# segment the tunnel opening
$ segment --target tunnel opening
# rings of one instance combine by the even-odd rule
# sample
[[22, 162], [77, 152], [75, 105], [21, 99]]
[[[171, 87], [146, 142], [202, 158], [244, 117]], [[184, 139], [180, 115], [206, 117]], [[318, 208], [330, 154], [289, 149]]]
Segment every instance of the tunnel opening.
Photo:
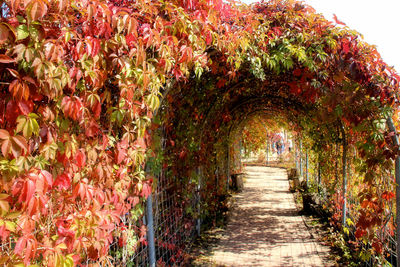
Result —
[[58, 262], [75, 265], [83, 264], [124, 265], [131, 263], [141, 266], [170, 265], [183, 263], [190, 241], [208, 221], [212, 224], [216, 213], [223, 210], [237, 138], [246, 121], [258, 114], [272, 118], [283, 117], [302, 150], [299, 163], [304, 167], [305, 155], [319, 170], [321, 184], [331, 196], [329, 203], [343, 227], [351, 228], [357, 240], [368, 244], [364, 251], [367, 258], [384, 261], [387, 254], [394, 255], [394, 245], [400, 241], [400, 217], [395, 204], [400, 207], [400, 170], [398, 134], [399, 76], [395, 70], [383, 62], [375, 47], [364, 42], [357, 32], [327, 20], [300, 1], [273, 0], [249, 6], [220, 0], [128, 1], [31, 1], [2, 1], [0, 28], [0, 176], [0, 228], [2, 256], [0, 262], [14, 265], [22, 263], [54, 266]]
[[[177, 196], [175, 209], [180, 211], [179, 216], [187, 218], [186, 226], [191, 225], [191, 236], [199, 234], [202, 229], [216, 223], [216, 218], [227, 209], [226, 204], [232, 174], [241, 171], [240, 153], [240, 137], [247, 122], [256, 117], [272, 121], [280, 121], [291, 134], [296, 150], [292, 152], [295, 166], [303, 180], [316, 192], [322, 195], [326, 204], [333, 206], [332, 212], [334, 219], [355, 232], [355, 224], [365, 216], [357, 205], [361, 205], [356, 192], [364, 190], [366, 184], [372, 184], [361, 172], [369, 172], [367, 163], [359, 159], [363, 156], [365, 138], [379, 142], [379, 138], [372, 137], [359, 125], [379, 122], [383, 120], [382, 114], [371, 112], [371, 105], [364, 103], [352, 103], [350, 109], [345, 102], [359, 95], [359, 88], [346, 82], [339, 88], [324, 88], [317, 94], [314, 87], [308, 92], [305, 88], [300, 95], [294, 94], [292, 80], [297, 79], [296, 72], [281, 74], [272, 73], [263, 81], [255, 79], [253, 73], [245, 68], [238, 76], [230, 82], [214, 74], [206, 74], [202, 78], [174, 84], [165, 97], [158, 114], [165, 146], [163, 152], [165, 170], [174, 180], [173, 193]], [[393, 183], [383, 176], [393, 177], [393, 161], [384, 159], [378, 164], [383, 164], [388, 169], [380, 168], [382, 180], [373, 186], [380, 193], [393, 191]], [[380, 203], [386, 208], [384, 233], [374, 241], [385, 243], [387, 251], [393, 251], [390, 230], [387, 223], [395, 220], [390, 214], [393, 202]], [[345, 101], [335, 102], [335, 111], [325, 106], [339, 97]], [[308, 83], [318, 84], [319, 80], [308, 77]], [[372, 117], [361, 121], [356, 118], [367, 115]], [[320, 102], [316, 102], [312, 94], [324, 99]], [[386, 139], [386, 143], [391, 144], [391, 140]], [[351, 184], [351, 190], [345, 189]]]

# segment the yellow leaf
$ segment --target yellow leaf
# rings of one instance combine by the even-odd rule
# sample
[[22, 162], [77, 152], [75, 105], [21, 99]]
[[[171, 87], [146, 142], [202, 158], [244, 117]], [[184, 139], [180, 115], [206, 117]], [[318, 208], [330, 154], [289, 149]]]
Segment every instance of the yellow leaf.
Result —
[[7, 219], [15, 219], [19, 217], [21, 213], [22, 212], [17, 211], [16, 212], [12, 212], [8, 213], [5, 217]]
[[7, 230], [11, 232], [15, 232], [16, 228], [16, 224], [13, 222], [9, 221], [5, 221], [5, 226]]
[[3, 215], [9, 211], [10, 207], [8, 201], [4, 200], [0, 200], [0, 208], [2, 211], [2, 213]]

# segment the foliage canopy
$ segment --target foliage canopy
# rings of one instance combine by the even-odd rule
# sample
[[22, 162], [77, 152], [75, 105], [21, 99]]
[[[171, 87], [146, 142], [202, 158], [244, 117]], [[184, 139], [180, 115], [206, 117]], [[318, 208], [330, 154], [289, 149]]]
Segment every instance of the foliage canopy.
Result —
[[[222, 147], [245, 114], [258, 111], [285, 116], [300, 134], [312, 136], [315, 143], [311, 145], [323, 155], [332, 141], [346, 138], [364, 160], [361, 169], [363, 180], [368, 186], [360, 196], [361, 201], [368, 200], [357, 225], [361, 230], [359, 237], [373, 237], [373, 229], [383, 223], [378, 217], [385, 200], [379, 193], [379, 179], [374, 179], [381, 170], [389, 170], [396, 153], [384, 124], [388, 116], [397, 116], [400, 76], [383, 62], [375, 48], [362, 41], [358, 33], [325, 19], [308, 6], [296, 1], [271, 1], [250, 6], [218, 0], [181, 0], [167, 1], [93, 0], [2, 0], [0, 27], [0, 197], [0, 235], [2, 239], [1, 264], [42, 264], [50, 266], [71, 265], [93, 261], [105, 263], [114, 261], [109, 255], [110, 244], [117, 240], [122, 247], [133, 234], [140, 243], [144, 241], [145, 227], [124, 225], [123, 216], [140, 216], [144, 200], [152, 191], [152, 180], [144, 171], [145, 162], [156, 156], [148, 148], [153, 145], [151, 131], [162, 125], [167, 143], [165, 164], [181, 177], [188, 177], [190, 171], [201, 165], [212, 170], [217, 163], [208, 156]], [[345, 129], [346, 137], [337, 133], [340, 128]]]

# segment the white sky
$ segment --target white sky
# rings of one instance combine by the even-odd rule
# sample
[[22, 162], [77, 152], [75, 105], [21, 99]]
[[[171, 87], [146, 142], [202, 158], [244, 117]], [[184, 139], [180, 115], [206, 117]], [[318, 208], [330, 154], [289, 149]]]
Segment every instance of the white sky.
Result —
[[[395, 66], [397, 72], [400, 72], [400, 0], [312, 0], [304, 0], [304, 2], [310, 5], [315, 9], [317, 13], [321, 13], [329, 20], [333, 21], [333, 14], [336, 14], [339, 20], [344, 22], [348, 27], [357, 31], [363, 35], [366, 42], [376, 46], [383, 59], [388, 65]], [[248, 4], [250, 3], [259, 2], [254, 0], [243, 0], [241, 1]]]

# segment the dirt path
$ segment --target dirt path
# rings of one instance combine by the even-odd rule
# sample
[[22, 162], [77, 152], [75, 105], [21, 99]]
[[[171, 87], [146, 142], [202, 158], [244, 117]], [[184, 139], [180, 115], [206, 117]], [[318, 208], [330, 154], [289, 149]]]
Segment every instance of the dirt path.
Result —
[[212, 253], [212, 262], [220, 266], [328, 266], [327, 262], [323, 260], [329, 252], [329, 248], [322, 246], [314, 240], [303, 222], [302, 217], [297, 214], [293, 197], [288, 190], [288, 181], [285, 169], [252, 166], [246, 168], [246, 181], [244, 191], [237, 195], [235, 207], [232, 213], [226, 230], [219, 243]]

